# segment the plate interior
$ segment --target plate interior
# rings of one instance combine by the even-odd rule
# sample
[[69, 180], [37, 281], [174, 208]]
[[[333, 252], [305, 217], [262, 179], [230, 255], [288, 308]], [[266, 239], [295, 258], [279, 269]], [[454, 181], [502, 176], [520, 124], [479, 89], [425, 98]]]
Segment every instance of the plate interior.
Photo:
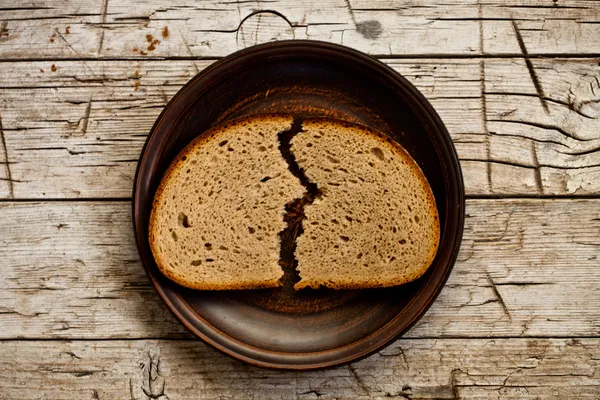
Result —
[[[194, 332], [226, 352], [261, 365], [287, 367], [309, 367], [329, 365], [348, 360], [382, 345], [409, 327], [431, 302], [443, 284], [454, 261], [462, 228], [461, 209], [462, 183], [459, 172], [447, 166], [457, 159], [445, 130], [439, 121], [428, 121], [421, 108], [415, 106], [414, 88], [403, 90], [403, 85], [393, 78], [394, 74], [380, 64], [357, 52], [346, 52], [335, 46], [299, 46], [290, 49], [280, 44], [236, 56], [206, 71], [183, 88], [159, 118], [145, 147], [139, 167], [134, 194], [134, 216], [139, 249], [144, 264], [160, 293], [178, 317]], [[324, 116], [363, 124], [383, 132], [402, 145], [418, 163], [430, 183], [438, 205], [442, 236], [438, 256], [424, 277], [412, 283], [385, 289], [336, 291], [328, 289], [295, 291], [283, 288], [261, 290], [213, 292], [188, 290], [170, 282], [158, 272], [147, 243], [147, 223], [153, 195], [164, 172], [175, 155], [188, 143], [208, 128], [230, 119], [258, 113], [288, 113], [300, 118]], [[458, 183], [459, 193], [453, 193], [450, 182]], [[451, 213], [449, 232], [447, 210]]]

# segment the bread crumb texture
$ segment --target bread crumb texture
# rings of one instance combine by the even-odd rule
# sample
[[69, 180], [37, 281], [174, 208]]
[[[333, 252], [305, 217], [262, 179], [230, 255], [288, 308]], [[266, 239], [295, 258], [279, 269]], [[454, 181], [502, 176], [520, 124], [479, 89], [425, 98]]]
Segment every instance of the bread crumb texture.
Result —
[[291, 173], [279, 150], [278, 133], [290, 129], [293, 118], [281, 116], [260, 116], [233, 121], [204, 133], [186, 147], [167, 170], [156, 193], [150, 218], [149, 239], [154, 257], [161, 272], [173, 281], [190, 288], [211, 290], [277, 287], [283, 272], [279, 266], [280, 244], [279, 233], [286, 227], [283, 218], [286, 203], [303, 195], [305, 189]]
[[296, 289], [324, 286], [337, 289], [343, 289], [393, 286], [414, 280], [422, 276], [432, 262], [437, 251], [440, 233], [439, 218], [433, 194], [424, 175], [416, 163], [402, 147], [377, 132], [359, 126], [328, 120], [309, 120], [303, 122], [303, 130], [292, 139], [291, 150], [298, 164], [305, 172], [309, 180], [317, 185], [323, 195], [305, 208], [306, 217], [303, 221], [304, 232], [297, 240], [296, 257], [301, 280], [295, 285]]

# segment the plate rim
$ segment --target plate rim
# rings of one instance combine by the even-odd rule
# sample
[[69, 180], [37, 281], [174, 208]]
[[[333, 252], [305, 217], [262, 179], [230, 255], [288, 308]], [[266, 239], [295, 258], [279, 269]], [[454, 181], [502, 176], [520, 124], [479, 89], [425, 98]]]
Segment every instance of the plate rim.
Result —
[[[134, 176], [132, 196], [132, 221], [136, 246], [143, 267], [157, 292], [173, 315], [194, 335], [224, 354], [256, 366], [275, 369], [294, 370], [313, 370], [348, 364], [368, 356], [387, 346], [411, 328], [428, 310], [439, 295], [447, 280], [455, 264], [462, 241], [465, 216], [465, 202], [464, 183], [458, 155], [447, 129], [436, 111], [423, 94], [409, 81], [393, 69], [379, 60], [355, 49], [341, 45], [327, 42], [310, 40], [285, 40], [260, 44], [239, 50], [214, 62], [199, 72], [181, 87], [160, 113], [149, 132], [141, 151]], [[449, 154], [451, 163], [445, 167], [452, 171], [456, 179], [450, 182], [445, 179], [446, 191], [453, 191], [456, 196], [458, 210], [452, 225], [456, 227], [454, 234], [455, 241], [449, 251], [448, 263], [435, 287], [426, 288], [433, 276], [429, 276], [422, 289], [414, 295], [401, 312], [397, 314], [384, 325], [361, 339], [343, 346], [316, 352], [300, 353], [277, 352], [244, 343], [213, 326], [194, 310], [186, 306], [183, 311], [176, 304], [188, 304], [177, 292], [167, 293], [145, 261], [144, 252], [141, 243], [144, 238], [138, 229], [139, 205], [140, 170], [146, 156], [148, 146], [165, 116], [181, 96], [194, 85], [209, 74], [224, 65], [266, 50], [275, 51], [282, 49], [287, 50], [291, 48], [318, 49], [352, 57], [378, 68], [380, 73], [394, 80], [410, 93], [411, 97], [407, 104], [428, 131], [428, 125], [433, 125], [438, 131]], [[196, 319], [202, 321], [204, 330], [200, 330], [188, 322], [189, 314], [193, 314]], [[403, 323], [401, 328], [397, 328], [398, 320], [411, 310], [409, 323]], [[424, 306], [414, 310], [416, 299], [425, 296]], [[424, 124], [423, 115], [427, 115], [430, 119]], [[446, 222], [442, 236], [450, 223]], [[245, 353], [263, 356], [259, 358], [251, 356]], [[421, 111], [415, 110], [415, 106], [421, 107]], [[340, 354], [349, 350], [354, 350], [347, 354]]]

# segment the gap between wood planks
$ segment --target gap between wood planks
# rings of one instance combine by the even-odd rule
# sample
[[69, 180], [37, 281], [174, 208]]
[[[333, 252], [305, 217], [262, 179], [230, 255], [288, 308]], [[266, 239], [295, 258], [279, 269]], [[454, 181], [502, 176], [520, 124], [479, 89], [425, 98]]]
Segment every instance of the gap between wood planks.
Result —
[[[525, 55], [522, 53], [504, 53], [496, 54], [492, 53], [478, 54], [457, 54], [435, 53], [425, 53], [421, 54], [367, 54], [370, 56], [377, 59], [401, 60], [406, 59], [481, 59], [524, 59], [528, 58], [547, 59], [585, 59], [600, 58], [600, 53], [529, 53]], [[0, 63], [17, 62], [51, 62], [74, 61], [163, 61], [217, 61], [226, 57], [198, 56], [152, 56], [130, 57], [44, 57], [19, 58], [5, 57], [0, 58]], [[322, 41], [314, 41], [318, 42], [326, 43]]]

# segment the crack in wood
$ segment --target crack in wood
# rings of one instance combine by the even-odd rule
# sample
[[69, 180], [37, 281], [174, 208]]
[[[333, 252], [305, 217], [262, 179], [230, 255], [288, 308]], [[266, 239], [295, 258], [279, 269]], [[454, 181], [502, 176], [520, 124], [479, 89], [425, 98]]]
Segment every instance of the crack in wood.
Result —
[[407, 361], [406, 356], [402, 348], [398, 347], [398, 355], [400, 356], [402, 363], [404, 369], [407, 370], [409, 369], [409, 366]]
[[104, 369], [88, 370], [76, 370], [64, 369], [60, 369], [60, 367], [43, 367], [38, 369], [42, 370], [40, 371], [45, 371], [57, 374], [68, 374], [72, 375], [76, 377], [83, 377], [90, 376], [97, 373], [104, 373], [108, 371]]
[[593, 138], [591, 139], [585, 139], [578, 137], [562, 128], [555, 125], [540, 123], [531, 121], [499, 119], [489, 119], [488, 122], [499, 122], [506, 123], [521, 124], [539, 128], [543, 129], [552, 130], [556, 131], [569, 138], [574, 139], [578, 141], [585, 142], [596, 140], [598, 140]]
[[479, 63], [480, 80], [481, 100], [481, 113], [484, 132], [486, 136], [486, 155], [488, 162], [486, 168], [487, 184], [489, 193], [494, 194], [493, 185], [491, 163], [488, 163], [491, 159], [491, 134], [488, 128], [487, 111], [487, 102], [485, 94], [486, 93], [485, 72], [485, 61], [481, 60]]
[[509, 321], [512, 321], [512, 318], [507, 306], [506, 305], [495, 284], [489, 272], [489, 271], [486, 270], [486, 277], [489, 284], [493, 292], [502, 308], [504, 312], [508, 317]]
[[25, 6], [20, 6], [22, 7], [0, 7], [0, 11], [24, 11], [45, 10], [52, 10], [56, 8], [52, 7], [34, 6], [29, 7]]
[[518, 43], [522, 54], [524, 59], [532, 81], [538, 95], [541, 104], [546, 114], [551, 114], [547, 104], [544, 99], [545, 97], [543, 89], [540, 81], [531, 61], [523, 39], [521, 33], [515, 20], [512, 18], [512, 24], [515, 34]]
[[586, 150], [568, 151], [564, 151], [558, 150], [560, 153], [568, 155], [574, 155], [579, 156], [591, 154], [598, 152], [600, 149], [600, 147], [594, 147]]
[[[16, 22], [21, 21], [28, 21], [49, 20], [58, 20], [69, 19], [75, 17], [76, 17], [76, 15], [70, 14], [64, 14], [66, 15], [58, 16], [48, 16], [36, 17], [30, 16], [32, 17], [16, 18], [7, 18], [6, 21]], [[81, 14], [77, 16], [95, 16], [95, 14]]]
[[318, 398], [322, 396], [323, 394], [317, 390], [313, 389], [307, 391], [300, 393], [299, 392], [299, 396], [311, 395], [313, 394]]
[[[179, 31], [178, 32], [186, 49], [190, 57], [194, 57], [194, 56], [188, 43], [183, 34]], [[197, 75], [198, 74], [200, 73], [200, 70], [198, 66], [194, 60], [192, 60], [192, 64]]]
[[481, 0], [478, 0], [478, 6], [479, 26], [479, 46], [480, 54], [484, 54], [484, 39], [483, 18], [483, 12], [482, 7]]
[[130, 400], [136, 400], [133, 391], [133, 387], [132, 378], [129, 378], [129, 388]]
[[74, 352], [70, 351], [66, 351], [60, 354], [66, 354], [70, 356], [72, 358], [77, 359], [81, 359], [81, 357], [77, 356]]
[[142, 392], [150, 399], [159, 399], [168, 400], [168, 397], [165, 393], [166, 380], [162, 376], [160, 370], [160, 355], [153, 356], [149, 351], [147, 352], [148, 362], [144, 364], [145, 374], [141, 388]]
[[[82, 137], [86, 135], [89, 123], [90, 115], [91, 111], [92, 97], [90, 96], [88, 103], [86, 107], [85, 113], [83, 118], [83, 122], [82, 133], [81, 135]], [[71, 151], [68, 152], [71, 153]]]
[[[553, 140], [544, 140], [539, 138], [527, 136], [525, 135], [521, 135], [517, 133], [499, 133], [495, 131], [490, 131], [490, 135], [497, 135], [501, 137], [516, 138], [530, 140], [540, 143], [554, 144], [559, 146], [566, 147], [570, 147], [566, 144]], [[504, 120], [492, 120], [492, 122], [504, 122]], [[455, 143], [460, 143], [459, 141]], [[462, 160], [464, 158], [459, 158]], [[490, 160], [486, 160], [486, 162], [488, 161]]]
[[61, 325], [58, 327], [54, 327], [50, 330], [55, 331], [65, 331], [70, 329], [71, 328], [69, 323], [66, 321], [62, 320], [57, 322]]
[[[548, 103], [553, 103], [562, 106], [566, 107], [570, 110], [583, 117], [587, 119], [596, 119], [593, 117], [591, 117], [581, 112], [579, 108], [575, 106], [574, 101], [566, 102], [546, 96], [547, 97], [543, 97], [543, 100]], [[486, 92], [487, 95], [504, 96], [532, 97], [539, 98], [538, 94], [525, 93], [511, 92]], [[505, 116], [509, 115], [515, 111], [516, 109], [507, 114], [500, 116]], [[579, 104], [583, 105], [584, 101]], [[574, 94], [571, 95], [574, 96]]]
[[386, 392], [385, 395], [386, 398], [398, 398], [408, 400], [413, 400], [413, 396], [412, 398], [411, 395], [402, 391], [400, 392], [394, 393]]
[[555, 2], [553, 5], [547, 5], [537, 4], [533, 5], [521, 4], [511, 4], [510, 7], [513, 8], [538, 9], [550, 9], [554, 10], [559, 9], [590, 9], [589, 7], [571, 6], [562, 6], [555, 3], [559, 0], [555, 0]]
[[490, 243], [497, 242], [501, 240], [505, 237], [508, 232], [510, 221], [514, 214], [514, 209], [513, 209], [509, 211], [508, 215], [504, 224], [504, 228], [502, 232], [499, 236], [497, 236], [490, 238], [483, 238], [475, 239], [474, 238], [473, 243]]
[[550, 285], [554, 285], [554, 283], [544, 282], [535, 282], [531, 281], [533, 282], [495, 282], [495, 286], [535, 286]]
[[[14, 310], [0, 310], [0, 315], [8, 315], [12, 314], [27, 318], [33, 318], [37, 317], [41, 315], [46, 315], [49, 313], [47, 312], [36, 312], [32, 314], [27, 314]], [[38, 290], [37, 288], [34, 290]]]
[[498, 17], [441, 17], [437, 17], [435, 18], [427, 18], [428, 20], [433, 21], [474, 21], [472, 22], [479, 21], [510, 21], [514, 20], [519, 21], [531, 21], [527, 18], [520, 18]]
[[79, 52], [76, 51], [71, 44], [70, 44], [59, 30], [60, 29], [56, 28], [54, 30], [55, 33], [76, 55], [79, 55]]
[[5, 167], [6, 179], [1, 179], [8, 182], [8, 198], [14, 199], [14, 182], [12, 178], [12, 175], [8, 153], [4, 131], [2, 121], [1, 114], [0, 117], [0, 144], [2, 145], [2, 149], [4, 153], [4, 163]]
[[355, 16], [354, 11], [350, 2], [350, 0], [345, 0], [346, 5], [350, 16], [353, 23], [356, 28], [356, 24], [357, 25]]
[[350, 364], [348, 364], [347, 367], [356, 382], [365, 395], [369, 395], [369, 390], [362, 379], [357, 373], [355, 368]]
[[544, 193], [544, 189], [541, 176], [540, 165], [538, 158], [536, 143], [533, 141], [531, 141], [531, 152], [535, 170], [535, 180], [537, 188], [538, 193], [543, 195]]
[[168, 97], [165, 92], [164, 89], [161, 88], [160, 90], [165, 107], [167, 105], [169, 101]]
[[459, 309], [466, 306], [467, 307], [477, 307], [492, 303], [497, 303], [500, 301], [496, 298], [492, 299], [488, 299], [482, 302], [473, 304], [472, 304], [470, 300], [467, 304], [462, 305], [458, 307]]
[[104, 37], [105, 33], [104, 24], [106, 24], [106, 20], [108, 7], [108, 1], [110, 0], [103, 0], [101, 11], [101, 24], [102, 24], [97, 51], [97, 53], [98, 57], [101, 53], [103, 47]]

